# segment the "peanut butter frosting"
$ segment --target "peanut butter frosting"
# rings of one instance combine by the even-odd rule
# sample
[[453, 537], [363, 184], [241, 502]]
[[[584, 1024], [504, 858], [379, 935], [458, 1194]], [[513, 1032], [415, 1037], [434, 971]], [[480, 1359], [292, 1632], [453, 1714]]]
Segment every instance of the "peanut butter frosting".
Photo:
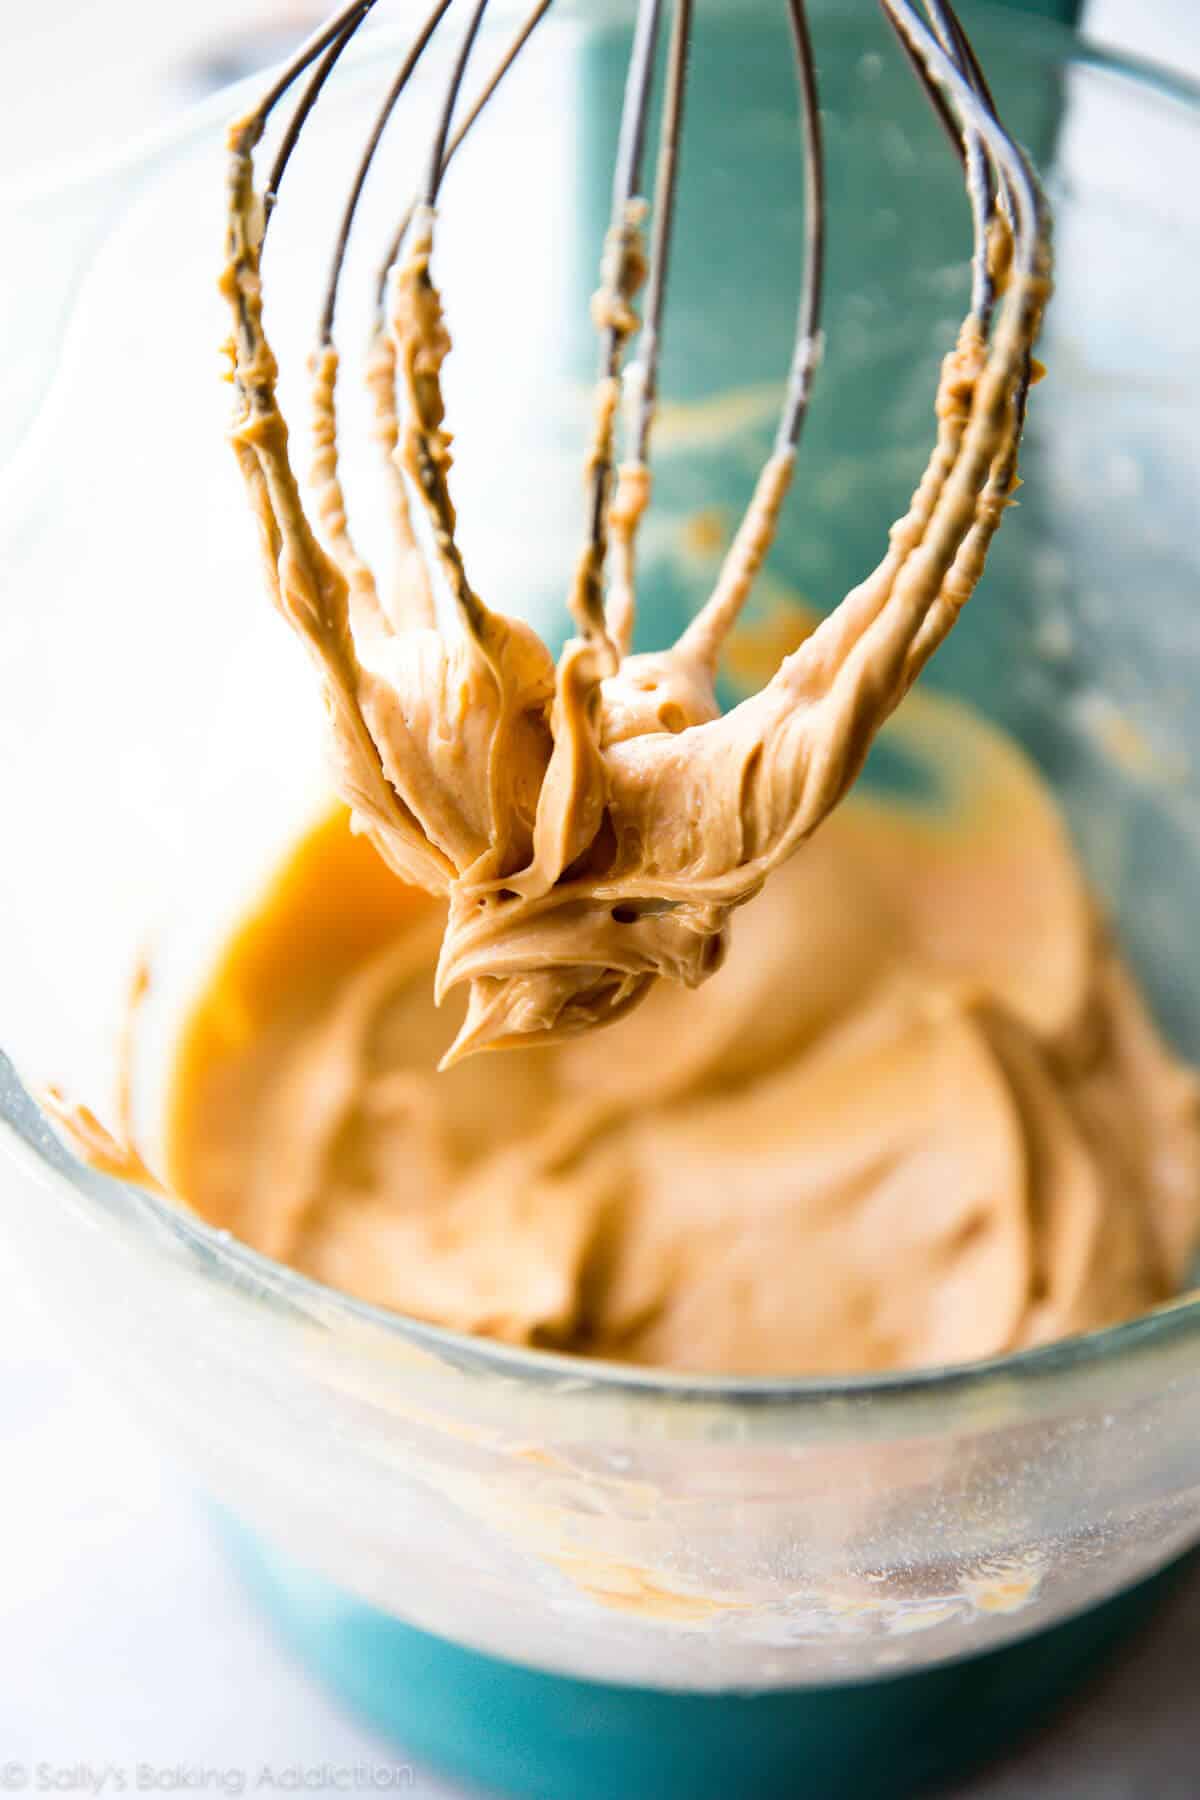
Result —
[[[339, 792], [395, 873], [447, 901], [434, 989], [439, 1000], [462, 986], [469, 1001], [443, 1066], [477, 1050], [559, 1042], [622, 1018], [664, 980], [695, 990], [722, 965], [734, 912], [752, 900], [849, 790], [873, 738], [949, 631], [980, 578], [988, 549], [1012, 495], [1033, 349], [1049, 287], [1049, 237], [1041, 233], [1024, 261], [1014, 257], [1011, 225], [997, 213], [988, 245], [994, 288], [1002, 297], [994, 326], [973, 310], [945, 360], [936, 399], [937, 439], [926, 471], [879, 564], [757, 693], [723, 715], [714, 693], [718, 658], [767, 553], [792, 476], [796, 453], [785, 441], [767, 461], [711, 596], [673, 647], [658, 653], [630, 654], [636, 602], [635, 537], [651, 495], [648, 466], [628, 459], [575, 572], [568, 599], [578, 629], [556, 661], [530, 626], [491, 609], [472, 586], [457, 539], [441, 373], [451, 345], [432, 271], [435, 211], [416, 207], [368, 364], [397, 556], [386, 596], [354, 547], [338, 470], [335, 349], [325, 340], [313, 358], [313, 524], [293, 471], [273, 356], [263, 323], [260, 265], [265, 214], [253, 183], [253, 153], [263, 120], [255, 114], [231, 131], [228, 258], [222, 285], [234, 322], [229, 351], [236, 401], [232, 440], [259, 525], [268, 591], [315, 661], [324, 691]], [[633, 302], [644, 273], [641, 201], [611, 235], [593, 311], [598, 328], [622, 342], [638, 328]], [[611, 469], [621, 389], [615, 373], [598, 384], [589, 469]], [[437, 568], [425, 567], [410, 518], [407, 481], [428, 514]], [[442, 630], [432, 574], [454, 612]]]
[[[717, 663], [767, 555], [794, 471], [794, 444], [783, 428], [708, 599], [669, 649], [634, 654], [637, 527], [652, 498], [641, 430], [617, 466], [620, 348], [637, 331], [644, 206], [634, 201], [610, 234], [593, 315], [608, 348], [588, 452], [594, 521], [567, 595], [576, 630], [556, 660], [529, 625], [493, 610], [472, 586], [458, 540], [441, 375], [451, 345], [432, 271], [435, 211], [418, 204], [383, 299], [367, 368], [396, 556], [385, 588], [356, 551], [339, 474], [336, 353], [328, 324], [313, 361], [311, 518], [293, 467], [262, 310], [263, 204], [252, 179], [261, 110], [231, 131], [227, 270], [235, 450], [260, 530], [268, 592], [317, 665], [343, 809], [312, 834], [227, 954], [185, 1037], [173, 1095], [168, 1182], [212, 1223], [337, 1288], [411, 1315], [501, 1340], [686, 1371], [783, 1375], [953, 1364], [1125, 1319], [1177, 1291], [1200, 1228], [1200, 1087], [1162, 1044], [1090, 898], [1051, 800], [1019, 750], [960, 707], [926, 698], [892, 721], [892, 742], [923, 777], [923, 802], [849, 794], [871, 747], [973, 593], [1017, 481], [1017, 454], [1050, 272], [1048, 228], [1032, 194], [1008, 198], [977, 243], [987, 277], [941, 369], [933, 453], [879, 565], [736, 707], [720, 710]], [[420, 549], [409, 497], [424, 509], [433, 556]]]
[[436, 1071], [470, 1004], [460, 992], [437, 1006], [436, 974], [447, 904], [398, 883], [340, 811], [307, 839], [228, 953], [191, 1023], [178, 1067], [170, 1142], [170, 1183], [213, 1223], [336, 1288], [428, 1320], [510, 1341], [689, 1371], [766, 1374], [890, 1369], [965, 1360], [1033, 1345], [1129, 1317], [1177, 1292], [1200, 1231], [1200, 1082], [1164, 1047], [1086, 889], [1060, 818], [1038, 775], [1013, 743], [957, 703], [914, 695], [887, 731], [916, 795], [907, 801], [859, 791], [748, 905], [722, 966], [695, 992], [665, 981], [612, 1030]]
[[[600, 504], [566, 596], [575, 628], [557, 659], [530, 625], [492, 609], [471, 583], [457, 533], [441, 373], [451, 344], [432, 271], [435, 211], [417, 204], [386, 287], [366, 368], [394, 554], [382, 584], [356, 550], [340, 473], [332, 291], [311, 372], [312, 469], [307, 493], [295, 473], [262, 306], [261, 257], [268, 207], [252, 170], [269, 105], [231, 129], [226, 271], [234, 448], [259, 530], [267, 592], [316, 665], [341, 805], [306, 837], [223, 956], [184, 1031], [172, 1086], [164, 1189], [256, 1249], [359, 1299], [494, 1340], [695, 1373], [797, 1376], [947, 1365], [1017, 1350], [1126, 1319], [1178, 1293], [1200, 1238], [1200, 1078], [1165, 1046], [1088, 890], [1049, 792], [1016, 745], [956, 702], [909, 692], [970, 599], [1017, 483], [1017, 456], [1050, 274], [1049, 226], [1031, 194], [1022, 245], [1019, 195], [1006, 180], [978, 233], [971, 310], [940, 370], [931, 457], [878, 565], [729, 712], [717, 703], [717, 666], [766, 558], [794, 475], [795, 441], [782, 429], [707, 600], [669, 648], [635, 653], [638, 527], [651, 502], [644, 366], [632, 455], [617, 465], [621, 357], [646, 269], [639, 200], [610, 234], [593, 316], [610, 349], [596, 394], [588, 470]], [[49, 1099], [84, 1155], [133, 1183], [160, 1185], [133, 1142], [128, 1084], [117, 1139], [88, 1111]], [[908, 768], [907, 798], [853, 787], [880, 732]], [[428, 556], [409, 509], [424, 510]]]

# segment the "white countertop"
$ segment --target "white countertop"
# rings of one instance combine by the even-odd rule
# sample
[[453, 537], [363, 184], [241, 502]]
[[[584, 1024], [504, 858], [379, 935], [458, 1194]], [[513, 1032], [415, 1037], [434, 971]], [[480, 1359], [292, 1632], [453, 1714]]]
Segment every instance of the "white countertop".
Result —
[[[403, 1750], [384, 1744], [339, 1710], [275, 1642], [229, 1571], [200, 1505], [108, 1395], [67, 1354], [54, 1325], [22, 1292], [19, 1274], [7, 1268], [0, 1247], [0, 1545], [0, 1791], [44, 1790], [51, 1772], [71, 1792], [86, 1792], [89, 1775], [112, 1771], [106, 1791], [136, 1788], [140, 1763], [164, 1791], [197, 1767], [294, 1769], [404, 1764]], [[233, 26], [252, 47], [256, 30], [309, 22], [321, 8], [294, 0], [207, 0], [203, 8], [172, 0], [50, 0], [5, 21], [0, 96], [0, 168], [15, 169], [32, 132], [48, 152], [71, 156], [161, 116], [203, 81], [203, 40], [218, 46]], [[1200, 1661], [1200, 1569], [1118, 1664], [1049, 1730], [1008, 1762], [957, 1792], [961, 1800], [1191, 1800], [1200, 1790], [1200, 1723], [1194, 1699]], [[1200, 72], [1200, 7], [1192, 0], [1092, 0], [1089, 19], [1093, 34]], [[451, 1790], [418, 1770], [401, 1791], [452, 1800]]]

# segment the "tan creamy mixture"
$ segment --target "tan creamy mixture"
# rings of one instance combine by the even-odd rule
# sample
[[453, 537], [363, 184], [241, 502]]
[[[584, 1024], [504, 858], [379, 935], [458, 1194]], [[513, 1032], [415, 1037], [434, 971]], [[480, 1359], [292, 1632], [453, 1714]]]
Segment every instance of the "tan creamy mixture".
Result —
[[745, 909], [723, 967], [695, 993], [661, 982], [638, 1011], [602, 1033], [435, 1071], [463, 1019], [463, 997], [433, 1002], [445, 905], [399, 885], [340, 812], [310, 836], [228, 954], [191, 1026], [179, 1067], [170, 1143], [172, 1184], [215, 1224], [336, 1287], [428, 1319], [500, 1338], [691, 1370], [764, 1373], [906, 1367], [997, 1353], [1125, 1318], [1176, 1292], [1200, 1227], [1200, 1083], [1166, 1052], [1094, 911], [1052, 801], [1018, 749], [959, 706], [914, 696], [889, 730], [934, 793], [925, 806], [855, 795]]
[[[293, 472], [262, 315], [252, 127], [232, 133], [227, 294], [233, 319], [234, 443], [260, 529], [270, 594], [315, 659], [326, 699], [342, 810], [311, 835], [231, 948], [187, 1031], [174, 1090], [169, 1180], [212, 1223], [347, 1292], [455, 1327], [507, 1340], [695, 1371], [787, 1373], [907, 1367], [999, 1353], [1124, 1318], [1176, 1292], [1200, 1229], [1200, 1087], [1164, 1048], [1088, 897], [1052, 803], [1018, 750], [956, 706], [912, 702], [891, 727], [936, 796], [927, 808], [859, 796], [836, 812], [883, 726], [970, 597], [1014, 486], [1024, 386], [1050, 278], [1046, 251], [1022, 274], [1003, 220], [991, 228], [992, 273], [1002, 300], [993, 332], [969, 316], [941, 372], [934, 453], [880, 565], [741, 704], [722, 716], [713, 690], [718, 658], [767, 552], [793, 470], [790, 449], [769, 459], [710, 599], [671, 650], [632, 655], [635, 535], [651, 486], [640, 461], [621, 465], [601, 541], [582, 555], [569, 599], [578, 628], [556, 664], [531, 628], [491, 610], [471, 586], [456, 539], [440, 378], [449, 343], [430, 269], [434, 216], [418, 209], [369, 364], [397, 555], [386, 593], [354, 550], [339, 481], [333, 347], [314, 358], [314, 528]], [[596, 321], [624, 339], [642, 272], [639, 213], [610, 242]], [[449, 611], [445, 631], [410, 518], [407, 479], [426, 509]], [[598, 389], [591, 467], [612, 467], [618, 385]]]
[[[880, 565], [736, 708], [722, 716], [713, 691], [718, 658], [766, 554], [793, 471], [790, 449], [769, 458], [710, 600], [670, 651], [633, 656], [636, 526], [651, 496], [648, 468], [626, 461], [570, 591], [578, 633], [555, 662], [530, 627], [492, 611], [471, 587], [456, 537], [440, 376], [449, 343], [430, 269], [434, 215], [417, 209], [368, 372], [394, 527], [395, 569], [386, 593], [354, 549], [339, 480], [333, 347], [314, 358], [314, 528], [292, 469], [260, 299], [261, 203], [253, 188], [254, 123], [231, 133], [229, 265], [236, 450], [259, 525], [270, 594], [314, 656], [325, 694], [338, 784], [347, 808], [313, 832], [228, 952], [181, 1050], [170, 1130], [170, 1182], [214, 1224], [348, 1292], [471, 1332], [680, 1369], [759, 1373], [888, 1368], [973, 1358], [1120, 1319], [1175, 1291], [1200, 1224], [1200, 1099], [1195, 1078], [1169, 1057], [1095, 915], [1052, 804], [1016, 749], [946, 702], [909, 707], [894, 728], [931, 778], [937, 804], [923, 809], [861, 797], [835, 814], [881, 728], [970, 597], [1014, 486], [1025, 380], [1050, 278], [1045, 248], [1022, 274], [1001, 219], [989, 245], [1000, 310], [993, 332], [971, 315], [942, 370], [931, 461]], [[596, 323], [624, 340], [644, 267], [637, 211], [609, 243]], [[452, 623], [445, 632], [410, 517], [407, 480], [426, 509]], [[590, 466], [612, 468], [619, 387], [599, 387]]]

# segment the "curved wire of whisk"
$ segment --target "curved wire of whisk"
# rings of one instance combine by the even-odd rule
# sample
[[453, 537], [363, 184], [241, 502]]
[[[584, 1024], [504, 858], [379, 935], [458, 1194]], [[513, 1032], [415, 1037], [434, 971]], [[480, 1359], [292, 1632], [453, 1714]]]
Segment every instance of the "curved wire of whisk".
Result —
[[[601, 380], [614, 390], [622, 379], [629, 402], [626, 441], [627, 463], [648, 473], [682, 142], [693, 0], [670, 0], [671, 25], [652, 199], [650, 247], [643, 245], [642, 176], [666, 0], [637, 0], [632, 49], [618, 134], [610, 219], [595, 310], [601, 339]], [[1034, 271], [1047, 227], [1041, 193], [1024, 154], [1002, 125], [980, 64], [950, 0], [924, 0], [924, 20], [911, 0], [880, 0], [880, 5], [963, 165], [973, 225], [972, 310], [986, 336], [997, 298], [991, 236], [1000, 210], [1011, 232], [1013, 266], [1027, 276]], [[802, 430], [820, 357], [826, 226], [824, 162], [817, 71], [804, 0], [785, 0], [795, 63], [805, 199], [801, 283], [796, 330], [771, 462], [785, 472], [773, 502], [772, 529]], [[536, 0], [458, 122], [459, 97], [490, 0], [472, 0], [437, 117], [424, 179], [402, 216], [380, 267], [375, 293], [377, 333], [384, 332], [386, 290], [418, 210], [431, 252], [436, 206], [446, 170], [555, 0]], [[262, 192], [264, 237], [295, 147], [334, 69], [378, 1], [351, 0], [308, 40], [279, 74], [242, 126], [241, 149], [253, 150], [277, 104], [306, 76]], [[463, 13], [467, 0], [435, 0], [416, 33], [373, 122], [341, 216], [318, 321], [318, 345], [331, 348], [347, 249], [364, 188], [393, 113], [449, 12]], [[589, 499], [586, 533], [572, 604], [584, 635], [607, 643], [603, 589], [615, 466], [615, 406], [600, 409], [588, 460]], [[453, 516], [447, 499], [440, 525], [453, 538]], [[633, 303], [645, 283], [644, 313], [639, 318]], [[1029, 368], [1016, 401], [1023, 416]], [[636, 341], [635, 357], [623, 367], [627, 346]], [[762, 502], [755, 496], [742, 527]]]
[[[963, 160], [974, 225], [972, 309], [985, 334], [990, 325], [996, 297], [990, 262], [990, 234], [999, 197], [1013, 235], [1013, 253], [1016, 266], [1029, 275], [1045, 252], [1049, 223], [1048, 211], [1027, 156], [1001, 124], [991, 90], [970, 41], [948, 0], [923, 0], [937, 43], [923, 33], [913, 7], [904, 0], [879, 0], [882, 8], [940, 118], [946, 123], [946, 111], [936, 83], [945, 79], [963, 111], [961, 128], [949, 120], [950, 135]], [[1014, 474], [1033, 372], [1032, 356], [1027, 351], [1014, 400], [1017, 427], [1003, 480]], [[950, 64], [949, 72], [938, 65], [944, 57]]]

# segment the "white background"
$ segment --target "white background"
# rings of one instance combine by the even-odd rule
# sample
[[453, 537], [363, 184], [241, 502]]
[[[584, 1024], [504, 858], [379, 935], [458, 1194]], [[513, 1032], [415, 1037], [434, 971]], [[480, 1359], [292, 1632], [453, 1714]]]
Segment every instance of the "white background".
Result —
[[[403, 1751], [380, 1743], [338, 1710], [270, 1638], [226, 1566], [189, 1489], [60, 1345], [50, 1309], [44, 1316], [4, 1262], [0, 1248], [0, 1763], [117, 1765], [134, 1778], [136, 1764], [243, 1766], [404, 1762]], [[3, 0], [0, 9], [0, 171], [9, 175], [60, 158], [71, 160], [159, 120], [222, 73], [279, 50], [322, 9], [298, 0], [40, 0]], [[958, 1800], [1191, 1800], [1200, 1790], [1200, 1723], [1195, 1706], [1196, 1669], [1200, 1667], [1200, 1572], [1115, 1670], [1033, 1745], [959, 1792]], [[1092, 35], [1200, 73], [1199, 0], [1091, 0], [1087, 19]], [[391, 1789], [449, 1800], [450, 1790], [418, 1771], [414, 1787]]]

